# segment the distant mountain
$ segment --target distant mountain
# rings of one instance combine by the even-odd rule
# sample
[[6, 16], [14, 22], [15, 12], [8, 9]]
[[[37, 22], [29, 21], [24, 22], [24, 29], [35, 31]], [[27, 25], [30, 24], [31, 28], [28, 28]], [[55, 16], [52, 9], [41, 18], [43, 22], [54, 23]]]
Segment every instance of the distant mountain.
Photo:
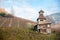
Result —
[[54, 24], [58, 23], [60, 20], [60, 13], [56, 13], [52, 14], [45, 17]]

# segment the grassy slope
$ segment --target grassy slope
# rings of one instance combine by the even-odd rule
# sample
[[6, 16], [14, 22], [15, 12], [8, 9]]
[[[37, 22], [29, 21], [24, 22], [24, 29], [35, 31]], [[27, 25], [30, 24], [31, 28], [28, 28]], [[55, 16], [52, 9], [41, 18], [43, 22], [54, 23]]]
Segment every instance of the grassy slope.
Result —
[[19, 27], [0, 27], [0, 40], [55, 40], [55, 34], [53, 34], [47, 35], [49, 34], [46, 35], [38, 33], [36, 33], [36, 32], [31, 30], [27, 28], [23, 29], [22, 27], [17, 28]]
[[[28, 28], [26, 24], [28, 23], [28, 22], [22, 19], [16, 18], [12, 18], [12, 24], [10, 28], [9, 26], [8, 28], [10, 21], [11, 18], [0, 18], [0, 24], [1, 25], [1, 22], [2, 24], [4, 21], [5, 20], [7, 21], [1, 26], [0, 26], [0, 40], [55, 40], [55, 34], [45, 35], [38, 33], [37, 33], [34, 31]], [[19, 28], [18, 25], [18, 20], [19, 22]], [[29, 28], [31, 25], [28, 24]], [[7, 19], [8, 20], [6, 20], [6, 19]]]

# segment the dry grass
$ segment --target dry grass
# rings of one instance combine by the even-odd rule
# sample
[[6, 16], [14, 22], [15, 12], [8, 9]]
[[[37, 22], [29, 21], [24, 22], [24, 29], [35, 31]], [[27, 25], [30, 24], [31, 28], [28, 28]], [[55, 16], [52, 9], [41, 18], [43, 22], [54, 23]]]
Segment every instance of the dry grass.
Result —
[[19, 27], [0, 27], [0, 40], [55, 40], [55, 34], [51, 34], [47, 35], [49, 34], [46, 35], [38, 33], [37, 33], [34, 31], [27, 28], [23, 29], [22, 27], [17, 28]]

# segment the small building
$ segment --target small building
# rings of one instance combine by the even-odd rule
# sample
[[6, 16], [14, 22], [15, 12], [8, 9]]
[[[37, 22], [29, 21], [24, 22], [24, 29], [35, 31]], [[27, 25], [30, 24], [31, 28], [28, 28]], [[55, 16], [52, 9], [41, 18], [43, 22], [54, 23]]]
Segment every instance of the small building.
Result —
[[50, 22], [45, 18], [43, 13], [45, 12], [42, 10], [40, 10], [39, 13], [39, 17], [37, 19], [37, 24], [34, 28], [38, 31], [37, 32], [43, 33], [41, 34], [46, 34], [51, 33], [51, 22]]

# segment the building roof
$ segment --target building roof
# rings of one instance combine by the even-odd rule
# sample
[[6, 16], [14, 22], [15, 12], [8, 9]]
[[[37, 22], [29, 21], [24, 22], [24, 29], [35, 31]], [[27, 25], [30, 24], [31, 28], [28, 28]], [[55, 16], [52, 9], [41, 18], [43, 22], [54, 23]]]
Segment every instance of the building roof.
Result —
[[45, 11], [41, 10], [38, 12], [41, 13], [41, 12], [44, 13], [44, 12]]
[[43, 20], [45, 21], [41, 21], [36, 24], [50, 24], [52, 23], [47, 20]]
[[41, 10], [39, 12], [39, 17], [37, 18], [42, 19], [46, 19], [44, 16], [43, 12], [44, 14], [44, 12], [45, 11]]

